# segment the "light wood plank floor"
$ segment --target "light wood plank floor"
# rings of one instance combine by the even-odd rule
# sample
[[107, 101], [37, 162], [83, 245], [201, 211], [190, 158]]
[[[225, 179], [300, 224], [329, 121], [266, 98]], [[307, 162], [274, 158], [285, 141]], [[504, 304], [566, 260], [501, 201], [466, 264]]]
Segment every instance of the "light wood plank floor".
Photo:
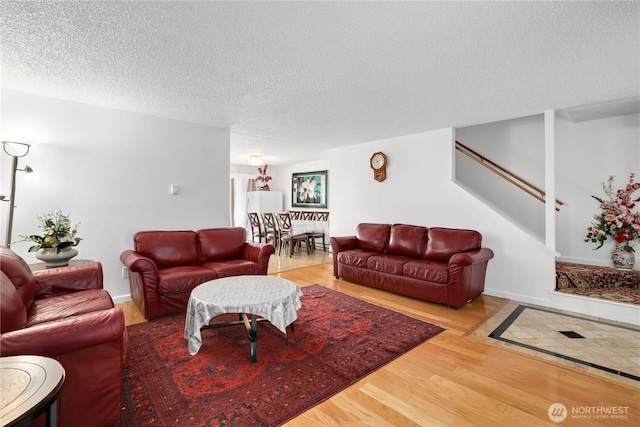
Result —
[[[640, 388], [547, 361], [469, 336], [477, 327], [509, 301], [489, 296], [481, 296], [459, 310], [455, 310], [351, 283], [333, 278], [330, 263], [312, 266], [272, 273], [304, 286], [318, 284], [444, 327], [446, 331], [405, 354], [336, 395], [288, 422], [287, 427], [330, 426], [531, 426], [539, 425], [588, 426], [640, 426]], [[547, 412], [553, 403], [562, 403], [567, 409], [567, 418], [560, 423], [552, 422]], [[125, 310], [127, 325], [145, 321], [133, 303], [118, 304]]]

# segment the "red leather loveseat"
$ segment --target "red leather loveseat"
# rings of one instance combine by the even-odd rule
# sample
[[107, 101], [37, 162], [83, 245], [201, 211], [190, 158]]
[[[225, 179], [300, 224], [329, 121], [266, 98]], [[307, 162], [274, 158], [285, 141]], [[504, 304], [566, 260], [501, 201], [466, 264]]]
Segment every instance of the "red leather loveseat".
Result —
[[459, 308], [484, 291], [485, 274], [488, 262], [494, 255], [491, 249], [481, 247], [482, 236], [478, 231], [446, 228], [428, 228], [420, 226], [399, 224], [377, 224], [363, 223], [358, 225], [354, 236], [344, 237], [332, 237], [333, 265], [335, 277], [427, 301], [448, 305], [453, 308]]
[[[128, 351], [128, 343], [123, 312], [120, 308], [115, 308], [110, 296], [103, 288], [102, 265], [97, 262], [76, 266], [58, 268], [32, 273], [25, 261], [9, 249], [0, 246], [1, 327], [0, 342], [0, 352], [1, 356], [36, 355], [50, 357], [60, 362], [65, 371], [65, 380], [58, 402], [58, 425], [66, 427], [110, 426], [118, 423], [120, 416], [123, 367]], [[39, 417], [36, 425], [44, 426], [43, 417]]]
[[188, 300], [192, 289], [207, 281], [228, 276], [249, 275], [266, 275], [270, 256], [275, 252], [274, 245], [268, 244], [246, 242], [246, 229], [239, 227], [206, 229], [197, 231], [144, 231], [136, 233], [133, 238], [135, 249], [123, 251], [120, 258], [128, 269], [131, 293], [132, 298], [147, 319], [167, 314], [186, 311]]

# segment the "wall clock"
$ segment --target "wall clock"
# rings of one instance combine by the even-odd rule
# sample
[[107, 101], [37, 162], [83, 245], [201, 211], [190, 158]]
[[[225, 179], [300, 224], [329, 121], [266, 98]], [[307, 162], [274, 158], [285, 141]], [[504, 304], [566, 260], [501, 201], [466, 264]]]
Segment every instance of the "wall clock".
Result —
[[370, 161], [370, 165], [373, 170], [374, 174], [374, 179], [379, 182], [383, 182], [386, 178], [387, 158], [383, 152], [377, 152], [372, 155]]

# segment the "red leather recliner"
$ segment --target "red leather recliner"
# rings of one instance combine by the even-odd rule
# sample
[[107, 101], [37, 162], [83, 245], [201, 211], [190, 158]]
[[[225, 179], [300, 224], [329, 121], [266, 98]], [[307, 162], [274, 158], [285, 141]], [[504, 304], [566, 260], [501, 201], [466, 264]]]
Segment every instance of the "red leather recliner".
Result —
[[[120, 417], [123, 374], [123, 365], [127, 356], [128, 343], [123, 312], [115, 307], [109, 294], [103, 288], [102, 265], [97, 262], [76, 266], [58, 268], [32, 273], [25, 261], [9, 249], [0, 246], [0, 285], [1, 289], [0, 310], [1, 319], [0, 356], [38, 355], [52, 358], [60, 362], [65, 370], [65, 382], [58, 400], [58, 425], [64, 427], [111, 426], [117, 423]], [[44, 420], [41, 416], [34, 424], [44, 426]]]

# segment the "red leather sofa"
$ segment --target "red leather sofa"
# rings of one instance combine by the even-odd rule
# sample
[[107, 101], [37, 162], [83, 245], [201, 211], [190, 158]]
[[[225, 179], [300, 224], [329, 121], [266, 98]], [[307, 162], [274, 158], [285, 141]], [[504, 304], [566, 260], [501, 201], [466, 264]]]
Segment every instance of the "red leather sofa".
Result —
[[123, 251], [120, 258], [128, 269], [131, 293], [132, 298], [147, 319], [167, 314], [186, 311], [188, 300], [192, 289], [207, 281], [228, 276], [249, 275], [266, 275], [270, 256], [275, 252], [275, 247], [269, 244], [246, 242], [246, 229], [239, 227], [206, 229], [197, 231], [144, 231], [136, 233], [133, 238], [135, 249]]
[[[128, 351], [128, 343], [123, 312], [120, 308], [115, 308], [110, 296], [103, 288], [102, 265], [97, 262], [76, 266], [58, 268], [32, 273], [25, 261], [8, 248], [0, 247], [1, 322], [0, 351], [1, 356], [36, 355], [50, 357], [60, 362], [65, 371], [65, 382], [58, 400], [58, 425], [66, 427], [109, 426], [118, 423], [120, 416], [123, 367]], [[44, 425], [44, 418], [40, 417], [34, 424]]]
[[483, 292], [486, 272], [488, 262], [494, 255], [491, 249], [481, 247], [482, 236], [478, 231], [446, 228], [428, 228], [420, 226], [399, 224], [379, 224], [363, 223], [358, 225], [354, 236], [344, 237], [331, 237], [331, 244], [333, 255], [333, 269], [335, 277], [427, 301], [444, 304], [457, 309]]

